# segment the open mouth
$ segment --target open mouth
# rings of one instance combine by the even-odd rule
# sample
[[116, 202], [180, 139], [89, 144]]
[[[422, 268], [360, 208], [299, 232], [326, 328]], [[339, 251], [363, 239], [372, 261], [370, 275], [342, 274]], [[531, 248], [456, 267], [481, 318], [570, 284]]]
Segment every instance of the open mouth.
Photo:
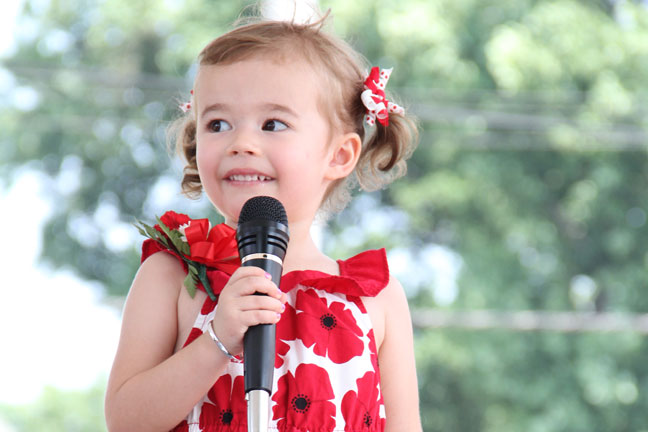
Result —
[[268, 176], [252, 174], [253, 175], [242, 175], [238, 174], [240, 175], [232, 175], [228, 177], [228, 180], [232, 181], [241, 182], [261, 182], [270, 181], [274, 179]]

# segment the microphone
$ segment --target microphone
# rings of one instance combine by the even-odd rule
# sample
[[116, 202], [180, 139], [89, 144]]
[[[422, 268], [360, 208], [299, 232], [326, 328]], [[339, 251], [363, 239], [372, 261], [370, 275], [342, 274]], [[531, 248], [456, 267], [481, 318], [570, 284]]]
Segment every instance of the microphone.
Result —
[[[242, 266], [255, 266], [263, 269], [270, 274], [274, 283], [279, 286], [283, 268], [283, 263], [289, 240], [289, 235], [286, 212], [282, 204], [274, 198], [266, 196], [258, 196], [248, 200], [243, 206], [239, 218], [236, 235], [237, 243]], [[272, 390], [275, 354], [275, 324], [260, 324], [249, 328], [244, 336], [244, 383], [248, 407], [247, 412], [249, 432], [267, 432], [269, 416], [269, 398]]]

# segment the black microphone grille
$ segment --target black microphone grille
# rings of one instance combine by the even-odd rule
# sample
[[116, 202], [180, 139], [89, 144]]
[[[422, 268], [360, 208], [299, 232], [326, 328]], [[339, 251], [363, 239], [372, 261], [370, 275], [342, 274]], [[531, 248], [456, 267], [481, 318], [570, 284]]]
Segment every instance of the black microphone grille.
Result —
[[240, 213], [238, 223], [241, 224], [249, 221], [261, 219], [273, 221], [288, 225], [287, 216], [284, 207], [280, 201], [272, 197], [266, 196], [258, 196], [250, 199], [245, 203]]

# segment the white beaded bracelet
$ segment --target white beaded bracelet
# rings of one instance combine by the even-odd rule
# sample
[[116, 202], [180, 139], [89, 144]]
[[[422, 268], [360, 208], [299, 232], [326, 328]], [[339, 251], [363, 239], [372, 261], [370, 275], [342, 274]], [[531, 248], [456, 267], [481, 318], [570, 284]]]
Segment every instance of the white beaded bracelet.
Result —
[[237, 363], [241, 363], [243, 361], [239, 358], [231, 354], [218, 338], [215, 333], [213, 327], [213, 318], [208, 325], [208, 330], [209, 334], [212, 339], [217, 345], [220, 350], [232, 361]]

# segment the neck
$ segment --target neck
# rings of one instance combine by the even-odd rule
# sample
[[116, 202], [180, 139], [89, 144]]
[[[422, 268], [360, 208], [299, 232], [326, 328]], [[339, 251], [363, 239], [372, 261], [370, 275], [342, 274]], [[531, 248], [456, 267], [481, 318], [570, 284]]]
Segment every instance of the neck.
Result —
[[[290, 240], [283, 263], [283, 274], [297, 270], [315, 270], [334, 275], [339, 274], [337, 262], [327, 256], [318, 249], [312, 237], [311, 232], [312, 220], [289, 221]], [[237, 224], [231, 221], [226, 221], [227, 224], [236, 229]]]
[[339, 272], [337, 263], [319, 250], [315, 243], [311, 234], [312, 221], [293, 221], [289, 223], [290, 235], [290, 239], [284, 262], [283, 270], [284, 274], [296, 270], [316, 270], [331, 274], [338, 274]]

